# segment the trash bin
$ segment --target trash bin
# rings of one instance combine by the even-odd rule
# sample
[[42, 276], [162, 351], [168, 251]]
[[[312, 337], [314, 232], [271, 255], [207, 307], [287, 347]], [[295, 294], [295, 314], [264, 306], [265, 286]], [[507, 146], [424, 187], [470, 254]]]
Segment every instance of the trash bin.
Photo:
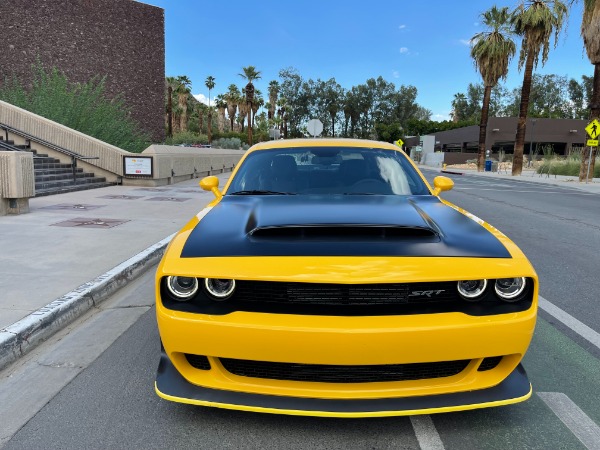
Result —
[[485, 163], [485, 171], [491, 171], [492, 169], [492, 160], [486, 160]]

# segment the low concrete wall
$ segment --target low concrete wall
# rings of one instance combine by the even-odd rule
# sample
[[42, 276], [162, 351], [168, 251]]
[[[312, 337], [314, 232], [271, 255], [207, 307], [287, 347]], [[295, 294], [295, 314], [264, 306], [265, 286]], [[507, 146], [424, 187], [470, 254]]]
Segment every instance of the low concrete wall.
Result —
[[187, 147], [160, 145], [152, 145], [139, 156], [149, 156], [153, 158], [153, 174], [152, 178], [130, 177], [123, 176], [122, 181], [123, 185], [134, 185], [153, 186], [171, 184], [193, 178], [198, 178], [214, 174], [227, 172], [233, 170], [245, 152], [241, 150], [219, 149]]
[[[87, 164], [117, 175], [122, 175], [123, 168], [122, 163], [122, 157], [131, 153], [57, 123], [0, 100], [0, 124], [7, 125], [53, 144], [87, 157], [98, 157], [98, 160], [89, 160]], [[49, 155], [63, 160], [64, 156], [58, 152], [48, 151]], [[33, 148], [40, 148], [40, 144], [34, 144]], [[57, 154], [63, 157], [56, 156]]]
[[[131, 185], [154, 186], [171, 184], [189, 179], [232, 170], [244, 154], [243, 150], [233, 150], [157, 145], [152, 145], [142, 153], [142, 156], [152, 156], [154, 168], [153, 177], [133, 177], [125, 176], [123, 167], [124, 157], [136, 155], [37, 115], [7, 103], [0, 101], [0, 124], [4, 124], [53, 144], [84, 156], [99, 158], [91, 160], [77, 160], [77, 165], [86, 171], [93, 172], [98, 176], [106, 177], [107, 181]], [[31, 145], [37, 151], [58, 159], [64, 163], [71, 163], [71, 157], [33, 141]], [[9, 132], [8, 138], [18, 144], [26, 144], [26, 139], [16, 134]]]
[[35, 196], [35, 184], [34, 177], [33, 154], [26, 152], [0, 151], [0, 215], [25, 213], [29, 212], [29, 198]]

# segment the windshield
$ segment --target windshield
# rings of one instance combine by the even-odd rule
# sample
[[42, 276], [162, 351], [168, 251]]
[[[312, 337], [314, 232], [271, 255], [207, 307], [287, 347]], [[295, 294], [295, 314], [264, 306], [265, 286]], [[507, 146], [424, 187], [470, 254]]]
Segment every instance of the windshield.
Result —
[[227, 191], [227, 195], [264, 195], [329, 194], [365, 195], [427, 195], [429, 191], [418, 174], [404, 155], [397, 151], [373, 148], [341, 147], [300, 147], [257, 151], [249, 154], [233, 179]]

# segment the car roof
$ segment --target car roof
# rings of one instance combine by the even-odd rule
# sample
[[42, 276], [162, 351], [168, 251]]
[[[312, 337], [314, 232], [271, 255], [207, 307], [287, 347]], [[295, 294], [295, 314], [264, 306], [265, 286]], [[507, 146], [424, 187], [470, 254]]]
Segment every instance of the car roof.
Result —
[[260, 142], [251, 147], [248, 151], [255, 151], [279, 148], [315, 147], [337, 147], [341, 146], [345, 147], [378, 148], [401, 151], [399, 147], [390, 143], [372, 140], [340, 138], [313, 138], [311, 139], [286, 139]]

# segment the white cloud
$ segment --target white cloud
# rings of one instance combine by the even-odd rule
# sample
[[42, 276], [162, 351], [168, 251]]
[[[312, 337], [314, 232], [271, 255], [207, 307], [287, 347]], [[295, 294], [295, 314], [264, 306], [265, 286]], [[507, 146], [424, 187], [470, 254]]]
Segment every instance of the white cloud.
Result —
[[[198, 101], [207, 105], [208, 105], [208, 97], [202, 94], [193, 94], [193, 95]], [[214, 105], [214, 97], [213, 99], [211, 95], [211, 105], [215, 106]]]
[[398, 29], [399, 28], [401, 30], [406, 28], [406, 25], [405, 24], [399, 25]]
[[393, 72], [393, 77], [395, 78], [399, 78], [400, 76], [400, 72], [396, 70], [394, 71]]
[[466, 46], [470, 46], [471, 44], [471, 40], [469, 39], [461, 39], [458, 41], [462, 44]]
[[432, 116], [432, 120], [437, 121], [441, 121], [450, 120], [450, 116], [449, 113], [445, 113], [443, 114], [433, 114]]
[[409, 53], [409, 49], [406, 47], [401, 47], [399, 50], [401, 54], [407, 54]]

